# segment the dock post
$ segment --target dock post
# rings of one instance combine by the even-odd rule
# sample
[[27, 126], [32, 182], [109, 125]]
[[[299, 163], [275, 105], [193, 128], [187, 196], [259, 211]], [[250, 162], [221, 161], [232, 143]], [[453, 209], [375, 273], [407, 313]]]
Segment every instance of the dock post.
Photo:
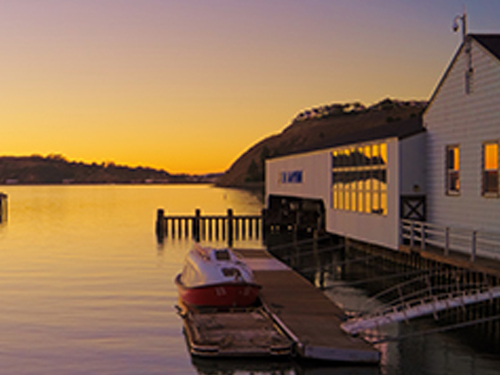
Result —
[[[260, 229], [262, 234], [262, 238], [264, 243], [267, 237], [267, 229], [268, 231], [267, 224], [267, 211], [265, 208], [261, 210], [261, 227]], [[259, 233], [258, 222], [257, 220], [256, 226], [257, 240], [259, 237]]]
[[192, 226], [193, 232], [192, 234], [195, 241], [196, 242], [200, 242], [200, 219], [201, 213], [200, 209], [196, 209], [195, 212], [195, 216], [193, 219], [193, 224]]
[[3, 193], [0, 193], [0, 223], [7, 221], [8, 212], [7, 203], [7, 195]]
[[246, 237], [246, 218], [242, 218], [241, 221], [241, 238], [244, 240]]
[[171, 237], [174, 238], [175, 238], [175, 219], [173, 218], [170, 219], [171, 229]]
[[[159, 242], [162, 242], [165, 236], [165, 227], [164, 210], [162, 209], [158, 209], [157, 211], [156, 228], [156, 232], [157, 238]], [[0, 200], [0, 204], [2, 205], [0, 212], [0, 222], [4, 221], [3, 220], [1, 212], [3, 211], [3, 202], [4, 201]]]
[[219, 240], [219, 218], [217, 218], [219, 217], [215, 218], [215, 239], [218, 240]]
[[230, 247], [230, 249], [233, 245], [233, 211], [232, 209], [228, 209], [227, 212], [227, 231], [228, 247]]
[[251, 217], [248, 221], [248, 236], [251, 240], [253, 237], [253, 220]]
[[213, 227], [212, 223], [213, 219], [211, 218], [207, 218], [208, 222], [208, 238], [211, 242], [212, 239], [213, 233]]

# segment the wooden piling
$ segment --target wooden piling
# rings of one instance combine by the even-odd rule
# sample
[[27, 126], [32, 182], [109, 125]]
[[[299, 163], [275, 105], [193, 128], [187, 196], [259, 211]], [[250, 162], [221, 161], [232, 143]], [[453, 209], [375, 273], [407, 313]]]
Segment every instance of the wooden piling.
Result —
[[0, 223], [7, 221], [8, 212], [7, 201], [7, 195], [3, 193], [0, 193]]
[[196, 209], [195, 212], [195, 216], [193, 219], [193, 237], [196, 242], [200, 242], [200, 219], [201, 213], [200, 209]]
[[228, 209], [227, 212], [227, 233], [228, 245], [229, 247], [233, 247], [234, 239], [233, 234], [234, 236], [233, 221], [233, 211], [232, 209]]

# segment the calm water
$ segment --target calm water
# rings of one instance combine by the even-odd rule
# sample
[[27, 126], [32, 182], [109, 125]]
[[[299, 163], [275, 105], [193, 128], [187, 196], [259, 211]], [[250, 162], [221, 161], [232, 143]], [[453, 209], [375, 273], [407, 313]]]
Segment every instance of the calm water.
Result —
[[[190, 240], [167, 240], [161, 247], [155, 242], [154, 225], [157, 208], [162, 207], [172, 214], [191, 214], [197, 206], [205, 213], [223, 213], [230, 207], [238, 214], [261, 212], [262, 205], [258, 198], [246, 192], [202, 186], [79, 186], [19, 187], [3, 186], [0, 190], [9, 195], [9, 221], [0, 227], [0, 374], [294, 374], [461, 374], [495, 374], [500, 372], [500, 361], [494, 356], [476, 352], [452, 336], [442, 335], [383, 346], [384, 359], [381, 367], [356, 368], [320, 367], [287, 362], [241, 361], [193, 361], [188, 353], [181, 329], [181, 321], [173, 309], [178, 299], [172, 279], [180, 269], [184, 255], [191, 245]], [[250, 247], [261, 246], [257, 241], [238, 244]], [[354, 289], [350, 300], [355, 302], [360, 292]]]

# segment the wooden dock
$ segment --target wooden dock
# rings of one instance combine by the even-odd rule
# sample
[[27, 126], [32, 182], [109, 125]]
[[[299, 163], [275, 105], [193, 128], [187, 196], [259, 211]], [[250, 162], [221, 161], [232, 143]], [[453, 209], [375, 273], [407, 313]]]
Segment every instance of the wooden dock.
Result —
[[274, 258], [266, 250], [241, 249], [233, 251], [243, 257], [253, 270], [257, 281], [262, 287], [260, 295], [263, 305], [266, 310], [280, 326], [294, 341], [296, 345], [296, 354], [302, 358], [354, 363], [380, 363], [380, 353], [369, 344], [359, 338], [349, 336], [340, 329], [343, 313], [341, 309], [325, 296], [323, 292], [317, 289], [296, 272]]

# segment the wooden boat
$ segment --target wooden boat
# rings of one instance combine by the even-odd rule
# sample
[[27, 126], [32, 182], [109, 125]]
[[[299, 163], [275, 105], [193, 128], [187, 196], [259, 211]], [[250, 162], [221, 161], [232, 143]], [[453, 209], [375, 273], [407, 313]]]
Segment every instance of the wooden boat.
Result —
[[226, 307], [246, 307], [252, 305], [256, 300], [261, 287], [255, 283], [253, 273], [246, 263], [239, 258], [229, 249], [216, 249], [204, 247], [196, 244], [187, 254], [182, 272], [178, 274], [175, 280], [181, 300], [188, 305], [197, 306]]

